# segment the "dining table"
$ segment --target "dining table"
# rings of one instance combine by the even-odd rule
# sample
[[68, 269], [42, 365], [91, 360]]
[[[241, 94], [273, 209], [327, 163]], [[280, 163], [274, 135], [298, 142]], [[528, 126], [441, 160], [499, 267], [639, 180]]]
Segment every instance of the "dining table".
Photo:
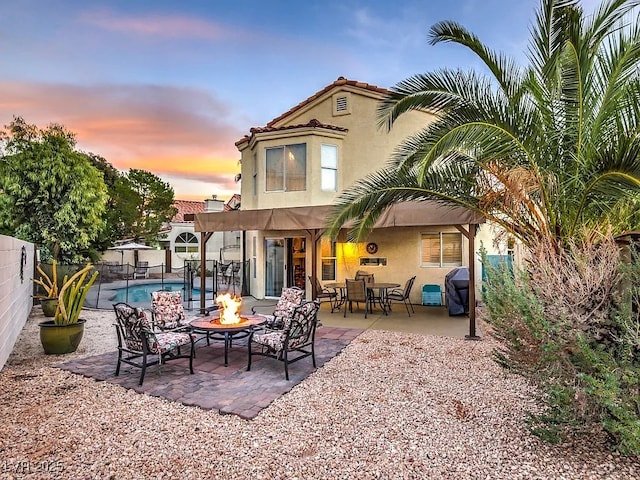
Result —
[[[371, 292], [373, 301], [372, 303], [376, 303], [380, 305], [384, 315], [388, 315], [389, 308], [390, 306], [387, 297], [388, 290], [401, 287], [400, 283], [384, 282], [370, 282], [366, 284], [367, 290]], [[332, 288], [340, 291], [338, 307], [339, 308], [343, 305], [346, 297], [346, 282], [330, 282], [323, 285], [327, 288]]]

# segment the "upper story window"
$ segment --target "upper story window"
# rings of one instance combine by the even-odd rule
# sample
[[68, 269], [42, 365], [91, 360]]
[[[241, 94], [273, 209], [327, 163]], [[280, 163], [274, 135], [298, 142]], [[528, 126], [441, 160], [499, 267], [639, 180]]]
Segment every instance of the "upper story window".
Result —
[[306, 144], [302, 143], [266, 149], [266, 191], [304, 191], [306, 188]]
[[176, 253], [197, 253], [199, 250], [199, 243], [198, 238], [193, 234], [188, 232], [184, 232], [176, 236], [174, 249]]
[[421, 265], [428, 267], [454, 267], [462, 265], [462, 233], [441, 233], [436, 233], [422, 234], [421, 255]]
[[337, 191], [337, 159], [338, 151], [337, 146], [322, 144], [321, 147], [321, 191], [330, 191], [334, 192]]

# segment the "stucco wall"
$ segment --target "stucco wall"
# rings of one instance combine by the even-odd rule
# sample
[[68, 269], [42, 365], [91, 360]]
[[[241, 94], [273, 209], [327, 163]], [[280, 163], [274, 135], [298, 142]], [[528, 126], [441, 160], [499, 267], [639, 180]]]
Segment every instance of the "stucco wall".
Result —
[[[241, 145], [242, 182], [241, 187], [243, 210], [300, 206], [305, 205], [324, 205], [333, 203], [339, 192], [347, 188], [359, 179], [381, 168], [385, 165], [394, 149], [402, 141], [426, 126], [434, 117], [426, 112], [411, 111], [401, 117], [388, 132], [377, 127], [376, 110], [382, 95], [345, 86], [341, 89], [332, 90], [301, 111], [281, 122], [278, 127], [305, 124], [315, 118], [322, 123], [347, 128], [347, 133], [324, 129], [302, 128], [278, 130], [260, 134], [247, 145]], [[303, 142], [307, 145], [306, 156], [307, 189], [299, 192], [265, 192], [265, 148]], [[321, 147], [323, 143], [336, 145], [338, 149], [338, 192], [323, 192], [320, 187]], [[348, 92], [351, 111], [346, 115], [336, 115], [332, 114], [333, 96], [340, 91]], [[254, 196], [253, 181], [254, 168], [257, 175], [257, 190]]]
[[[31, 296], [33, 292], [33, 285], [34, 245], [11, 237], [0, 235], [0, 369], [4, 366], [9, 355], [32, 309], [33, 301]], [[22, 265], [22, 277], [21, 273], [21, 263]]]

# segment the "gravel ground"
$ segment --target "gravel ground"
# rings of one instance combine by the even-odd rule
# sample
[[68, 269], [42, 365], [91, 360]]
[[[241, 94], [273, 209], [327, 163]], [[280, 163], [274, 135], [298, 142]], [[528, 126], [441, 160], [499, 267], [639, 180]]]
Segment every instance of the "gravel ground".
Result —
[[531, 388], [520, 378], [506, 375], [490, 358], [493, 341], [468, 342], [461, 339], [375, 331], [366, 331], [329, 363], [263, 411], [252, 422], [170, 402], [52, 368], [57, 361], [113, 349], [113, 313], [86, 311], [86, 334], [77, 353], [61, 357], [43, 355], [37, 332], [38, 312], [35, 308], [6, 367], [0, 372], [0, 478], [129, 479], [589, 479], [640, 479], [640, 460], [609, 452], [600, 433], [558, 446], [545, 444], [528, 433], [523, 422], [526, 410], [536, 410]]

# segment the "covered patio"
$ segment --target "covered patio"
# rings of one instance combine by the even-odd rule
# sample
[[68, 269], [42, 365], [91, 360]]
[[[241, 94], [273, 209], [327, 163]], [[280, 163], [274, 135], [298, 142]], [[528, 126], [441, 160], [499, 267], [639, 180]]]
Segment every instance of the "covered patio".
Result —
[[[215, 231], [301, 231], [309, 235], [311, 239], [310, 251], [311, 277], [318, 278], [318, 242], [326, 232], [327, 218], [334, 209], [334, 205], [320, 205], [318, 206], [289, 207], [253, 210], [242, 210], [223, 212], [212, 212], [197, 214], [195, 218], [195, 232], [201, 232], [201, 262], [206, 263], [206, 243]], [[400, 229], [404, 227], [454, 226], [468, 240], [469, 285], [475, 285], [475, 238], [478, 225], [484, 223], [484, 218], [465, 208], [445, 206], [429, 201], [421, 202], [405, 202], [394, 205], [384, 212], [375, 224], [374, 229]], [[476, 308], [470, 308], [468, 323], [467, 338], [472, 339], [478, 338], [476, 330]], [[476, 306], [475, 289], [469, 288], [469, 305]], [[204, 297], [199, 307], [202, 314], [207, 310]], [[316, 285], [311, 283], [311, 298], [316, 298]], [[205, 282], [205, 271], [201, 270], [201, 281]]]

